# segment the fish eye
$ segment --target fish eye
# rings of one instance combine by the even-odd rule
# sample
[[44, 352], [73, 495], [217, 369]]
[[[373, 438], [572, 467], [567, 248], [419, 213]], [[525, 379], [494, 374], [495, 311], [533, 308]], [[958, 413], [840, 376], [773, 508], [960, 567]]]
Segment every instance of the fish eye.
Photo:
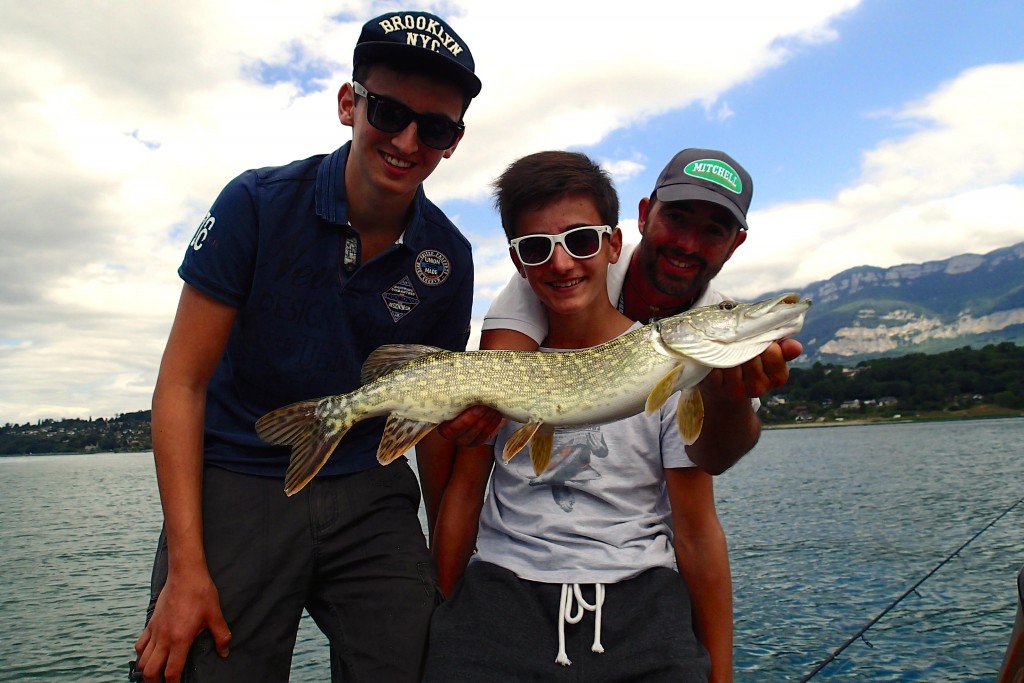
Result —
[[719, 309], [727, 311], [736, 308], [737, 304], [736, 302], [727, 300], [719, 303], [718, 305]]

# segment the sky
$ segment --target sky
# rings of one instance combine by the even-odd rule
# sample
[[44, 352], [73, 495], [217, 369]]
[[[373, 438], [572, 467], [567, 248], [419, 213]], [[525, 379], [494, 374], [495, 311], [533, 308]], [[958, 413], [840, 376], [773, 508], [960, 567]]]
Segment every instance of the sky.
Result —
[[861, 264], [885, 267], [990, 251], [1024, 241], [1024, 4], [1016, 0], [737, 0], [727, 3], [634, 0], [624, 4], [548, 0], [449, 0], [403, 4], [338, 0], [151, 0], [0, 0], [0, 424], [75, 417], [94, 418], [147, 409], [182, 284], [176, 272], [192, 234], [223, 185], [244, 169], [280, 164], [333, 150], [351, 137], [336, 117], [336, 91], [351, 74], [351, 50], [364, 21], [395, 8], [433, 11], [447, 19], [472, 50], [484, 88], [466, 115], [466, 137], [426, 183], [427, 195], [443, 208], [473, 243], [476, 279], [472, 349], [490, 299], [514, 272], [489, 193], [492, 180], [519, 156], [551, 148], [583, 151], [609, 169], [619, 190], [625, 239], [637, 242], [636, 209], [673, 153], [690, 146], [725, 150], [749, 170], [755, 182], [749, 236], [718, 277], [717, 288], [740, 300], [785, 288], [799, 289]]

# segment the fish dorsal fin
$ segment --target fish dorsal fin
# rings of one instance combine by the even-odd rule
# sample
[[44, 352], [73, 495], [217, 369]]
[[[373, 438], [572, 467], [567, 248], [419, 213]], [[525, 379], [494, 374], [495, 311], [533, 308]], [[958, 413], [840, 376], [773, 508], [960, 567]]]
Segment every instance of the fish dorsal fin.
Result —
[[441, 348], [426, 345], [412, 344], [393, 344], [380, 346], [370, 354], [362, 366], [361, 377], [361, 383], [366, 384], [394, 370], [401, 365], [421, 357], [435, 353], [444, 352]]
[[684, 444], [691, 445], [696, 441], [700, 434], [704, 416], [704, 409], [701, 395], [698, 389], [694, 388], [689, 390], [685, 390], [681, 393], [677, 408], [677, 425]]
[[531, 460], [535, 474], [540, 475], [546, 470], [551, 461], [553, 448], [553, 440], [554, 426], [543, 424], [536, 431], [530, 441]]
[[506, 464], [528, 444], [542, 424], [542, 422], [530, 422], [526, 424], [514, 431], [506, 442], [503, 449], [503, 460]]
[[420, 421], [401, 417], [393, 413], [388, 418], [378, 449], [377, 456], [378, 462], [383, 465], [388, 465], [406, 452], [438, 425], [436, 423]]
[[677, 364], [655, 385], [648, 397], [645, 406], [645, 414], [650, 415], [660, 409], [672, 394], [680, 388], [677, 385], [681, 377], [683, 368], [683, 364]]

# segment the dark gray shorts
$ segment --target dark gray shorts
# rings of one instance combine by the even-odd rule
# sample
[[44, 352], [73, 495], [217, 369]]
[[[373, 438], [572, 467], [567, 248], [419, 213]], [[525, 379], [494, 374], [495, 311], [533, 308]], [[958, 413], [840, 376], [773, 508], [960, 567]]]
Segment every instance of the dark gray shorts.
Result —
[[[608, 585], [602, 612], [601, 639], [605, 652], [592, 653], [596, 615], [589, 611], [578, 624], [566, 624], [566, 649], [571, 666], [557, 664], [560, 585], [527, 581], [496, 565], [479, 561], [471, 563], [451, 599], [436, 609], [431, 626], [426, 675], [426, 683], [479, 683], [584, 681], [588, 683], [704, 683], [708, 678], [711, 659], [693, 632], [689, 593], [679, 574], [668, 568], [651, 569], [632, 579]], [[584, 599], [594, 602], [594, 586], [584, 586]]]
[[[345, 476], [316, 478], [296, 496], [285, 497], [282, 479], [238, 474], [215, 467], [205, 467], [203, 489], [204, 538], [208, 562], [232, 636], [229, 658], [218, 658], [208, 633], [201, 634], [191, 649], [185, 679], [192, 683], [287, 682], [298, 625], [304, 607], [329, 639], [332, 680], [348, 683], [420, 682], [426, 636], [436, 597], [436, 576], [418, 518], [419, 486], [405, 458], [388, 466]], [[162, 533], [154, 566], [151, 609], [167, 577], [166, 541]]]

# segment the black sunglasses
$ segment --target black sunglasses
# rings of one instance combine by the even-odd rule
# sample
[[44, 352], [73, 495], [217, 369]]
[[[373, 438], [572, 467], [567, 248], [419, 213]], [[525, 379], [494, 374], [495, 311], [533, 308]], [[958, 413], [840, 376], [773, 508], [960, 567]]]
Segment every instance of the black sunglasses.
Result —
[[354, 92], [367, 100], [367, 120], [376, 129], [389, 133], [396, 133], [402, 131], [414, 120], [417, 125], [417, 135], [421, 142], [434, 149], [445, 150], [453, 145], [464, 128], [464, 123], [454, 121], [440, 114], [420, 114], [401, 103], [380, 95], [371, 93], [360, 83], [352, 81]]
[[596, 255], [600, 250], [602, 242], [602, 235], [611, 234], [612, 228], [607, 225], [602, 226], [583, 226], [574, 228], [558, 234], [533, 234], [511, 239], [509, 244], [515, 251], [521, 263], [526, 266], [538, 266], [547, 262], [553, 256], [555, 244], [561, 244], [570, 256], [576, 259], [587, 259]]

